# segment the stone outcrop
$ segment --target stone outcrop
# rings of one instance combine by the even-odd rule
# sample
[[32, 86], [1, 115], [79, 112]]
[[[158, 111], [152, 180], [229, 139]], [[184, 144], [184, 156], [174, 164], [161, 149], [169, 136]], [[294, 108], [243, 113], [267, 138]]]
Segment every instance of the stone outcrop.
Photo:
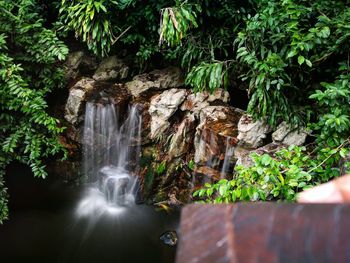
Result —
[[274, 142], [278, 143], [282, 143], [288, 145], [295, 145], [299, 146], [304, 144], [307, 136], [307, 134], [304, 128], [292, 127], [289, 126], [286, 122], [282, 122], [277, 128], [275, 132], [272, 134], [272, 138]]
[[88, 93], [92, 91], [94, 88], [94, 80], [89, 78], [83, 78], [74, 85], [70, 90], [68, 99], [65, 108], [65, 118], [70, 124], [75, 125], [80, 121], [81, 121], [83, 117], [82, 114], [82, 109], [87, 97]]
[[134, 97], [139, 97], [143, 93], [148, 92], [146, 91], [164, 90], [172, 88], [178, 88], [184, 86], [184, 81], [182, 73], [180, 69], [174, 67], [170, 67], [162, 70], [155, 70], [148, 73], [135, 76], [132, 81], [125, 83], [130, 92]]
[[[263, 121], [255, 121], [242, 110], [229, 106], [229, 93], [223, 89], [219, 89], [211, 93], [205, 91], [195, 93], [191, 90], [184, 87], [183, 75], [180, 69], [171, 67], [135, 76], [132, 80], [125, 83], [119, 81], [126, 78], [129, 70], [125, 64], [115, 56], [103, 60], [92, 78], [84, 77], [71, 87], [65, 111], [65, 118], [69, 124], [66, 134], [69, 139], [79, 142], [82, 134], [83, 115], [86, 102], [104, 103], [111, 102], [117, 107], [119, 118], [124, 118], [130, 104], [134, 105], [142, 116], [141, 141], [143, 151], [140, 172], [143, 188], [154, 202], [162, 202], [167, 199], [168, 204], [187, 202], [190, 197], [193, 187], [200, 187], [206, 182], [214, 182], [222, 178], [230, 178], [235, 164], [249, 166], [253, 164], [249, 156], [252, 152], [273, 154], [279, 149], [289, 144], [301, 145], [305, 140], [306, 134], [304, 130], [290, 129], [283, 122], [272, 135], [272, 128]], [[81, 64], [84, 58], [81, 53], [77, 53], [76, 58], [71, 60], [72, 65]], [[82, 66], [71, 66], [74, 68]], [[273, 141], [271, 144], [271, 133]]]
[[229, 100], [229, 96], [228, 92], [222, 89], [218, 89], [211, 94], [209, 92], [205, 92], [191, 93], [188, 97], [187, 95], [186, 101], [182, 104], [181, 109], [183, 111], [189, 111], [195, 114], [196, 117], [199, 117], [201, 112], [206, 108], [216, 102], [219, 104], [227, 106], [227, 104]]
[[65, 108], [65, 119], [73, 126], [79, 126], [82, 122], [84, 118], [85, 103], [88, 101], [91, 101], [103, 103], [105, 100], [112, 102], [123, 114], [127, 109], [129, 100], [131, 99], [131, 95], [123, 84], [113, 84], [105, 82], [96, 81], [90, 78], [83, 78], [77, 82], [74, 86], [70, 88], [69, 93], [68, 99]]
[[151, 128], [150, 139], [159, 138], [170, 125], [169, 119], [177, 110], [179, 106], [184, 100], [186, 96], [186, 89], [178, 89], [172, 88], [174, 89], [167, 90], [160, 94], [152, 98], [149, 109], [149, 111], [151, 118]]
[[238, 126], [238, 138], [240, 142], [240, 145], [244, 146], [248, 148], [257, 148], [263, 145], [268, 133], [272, 131], [271, 127], [263, 121], [259, 120], [255, 121], [252, 117], [248, 115], [244, 115], [239, 121]]
[[195, 150], [194, 161], [200, 165], [208, 165], [211, 161], [211, 165], [218, 167], [225, 156], [225, 151], [228, 146], [232, 147], [236, 146], [238, 141], [237, 136], [237, 123], [243, 112], [235, 108], [220, 106], [210, 106], [203, 109], [200, 114], [200, 123], [197, 127], [194, 143], [195, 145]]
[[97, 58], [86, 54], [82, 51], [76, 51], [68, 54], [67, 58], [64, 64], [65, 73], [64, 77], [67, 82], [70, 82], [75, 80], [81, 76], [88, 76], [96, 70], [98, 65], [97, 60]]
[[120, 59], [116, 56], [112, 56], [103, 60], [97, 69], [92, 78], [98, 81], [112, 81], [121, 80], [127, 78], [129, 71], [129, 67]]
[[195, 128], [196, 120], [193, 114], [189, 114], [184, 117], [184, 118], [178, 127], [176, 133], [172, 136], [169, 147], [168, 154], [170, 158], [177, 157], [184, 155], [189, 152], [192, 143], [194, 138], [193, 137], [194, 132]]

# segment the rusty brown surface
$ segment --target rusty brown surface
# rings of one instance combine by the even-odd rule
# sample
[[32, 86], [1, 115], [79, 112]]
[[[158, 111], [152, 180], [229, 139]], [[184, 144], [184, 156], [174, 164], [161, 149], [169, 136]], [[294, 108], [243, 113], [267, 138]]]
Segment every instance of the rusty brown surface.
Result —
[[350, 262], [350, 205], [342, 204], [287, 204], [265, 203], [257, 203], [253, 204], [219, 205], [189, 205], [183, 209], [181, 219], [181, 234], [176, 263], [193, 263], [198, 262], [202, 263], [223, 262], [241, 263], [308, 262]]

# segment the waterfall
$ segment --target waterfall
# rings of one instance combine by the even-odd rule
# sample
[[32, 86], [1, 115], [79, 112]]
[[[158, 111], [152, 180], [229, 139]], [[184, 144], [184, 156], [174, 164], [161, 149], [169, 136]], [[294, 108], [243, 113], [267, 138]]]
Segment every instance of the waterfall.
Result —
[[[232, 143], [232, 137], [227, 136], [223, 136], [216, 134], [210, 129], [203, 129], [200, 134], [194, 159], [197, 164], [197, 167], [195, 171], [199, 174], [205, 175], [200, 180], [200, 184], [202, 185], [206, 183], [212, 183], [217, 180], [221, 179], [228, 178], [230, 174], [230, 168], [232, 165], [232, 158], [235, 152], [235, 147]], [[196, 176], [193, 176], [192, 181], [192, 185], [196, 185]]]
[[226, 140], [226, 146], [224, 160], [221, 171], [221, 178], [224, 178], [228, 171], [230, 163], [235, 151], [235, 147], [231, 145], [230, 145], [229, 141], [229, 137], [227, 137]]
[[116, 208], [130, 205], [135, 203], [135, 197], [137, 189], [137, 177], [131, 174], [137, 172], [140, 154], [141, 130], [141, 116], [135, 106], [130, 107], [124, 122], [112, 103], [98, 103], [90, 102], [86, 104], [83, 140], [83, 158], [84, 173], [90, 186], [87, 196], [80, 204], [78, 210], [84, 214], [105, 208]]

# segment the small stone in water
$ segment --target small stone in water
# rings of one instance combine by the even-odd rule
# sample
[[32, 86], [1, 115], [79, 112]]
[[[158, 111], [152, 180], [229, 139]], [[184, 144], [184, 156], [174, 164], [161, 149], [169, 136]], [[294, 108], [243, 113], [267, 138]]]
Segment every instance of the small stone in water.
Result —
[[175, 246], [177, 243], [178, 238], [177, 235], [176, 231], [167, 231], [160, 236], [160, 240], [162, 240], [164, 244], [171, 246]]

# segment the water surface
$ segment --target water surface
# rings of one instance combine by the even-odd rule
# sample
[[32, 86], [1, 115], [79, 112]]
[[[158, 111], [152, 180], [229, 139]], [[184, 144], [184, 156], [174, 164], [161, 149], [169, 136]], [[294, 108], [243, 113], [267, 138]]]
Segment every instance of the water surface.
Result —
[[49, 178], [44, 180], [32, 177], [29, 169], [18, 165], [12, 165], [8, 170], [6, 180], [10, 195], [10, 220], [6, 221], [4, 225], [0, 227], [0, 255], [2, 263], [9, 262], [117, 262], [125, 263], [130, 262], [174, 262], [175, 248], [163, 244], [159, 238], [165, 231], [177, 229], [179, 215], [179, 211], [174, 211], [170, 213], [163, 211], [157, 211], [152, 207], [144, 205], [136, 205], [117, 211], [113, 210], [90, 214], [76, 213], [86, 189]]

